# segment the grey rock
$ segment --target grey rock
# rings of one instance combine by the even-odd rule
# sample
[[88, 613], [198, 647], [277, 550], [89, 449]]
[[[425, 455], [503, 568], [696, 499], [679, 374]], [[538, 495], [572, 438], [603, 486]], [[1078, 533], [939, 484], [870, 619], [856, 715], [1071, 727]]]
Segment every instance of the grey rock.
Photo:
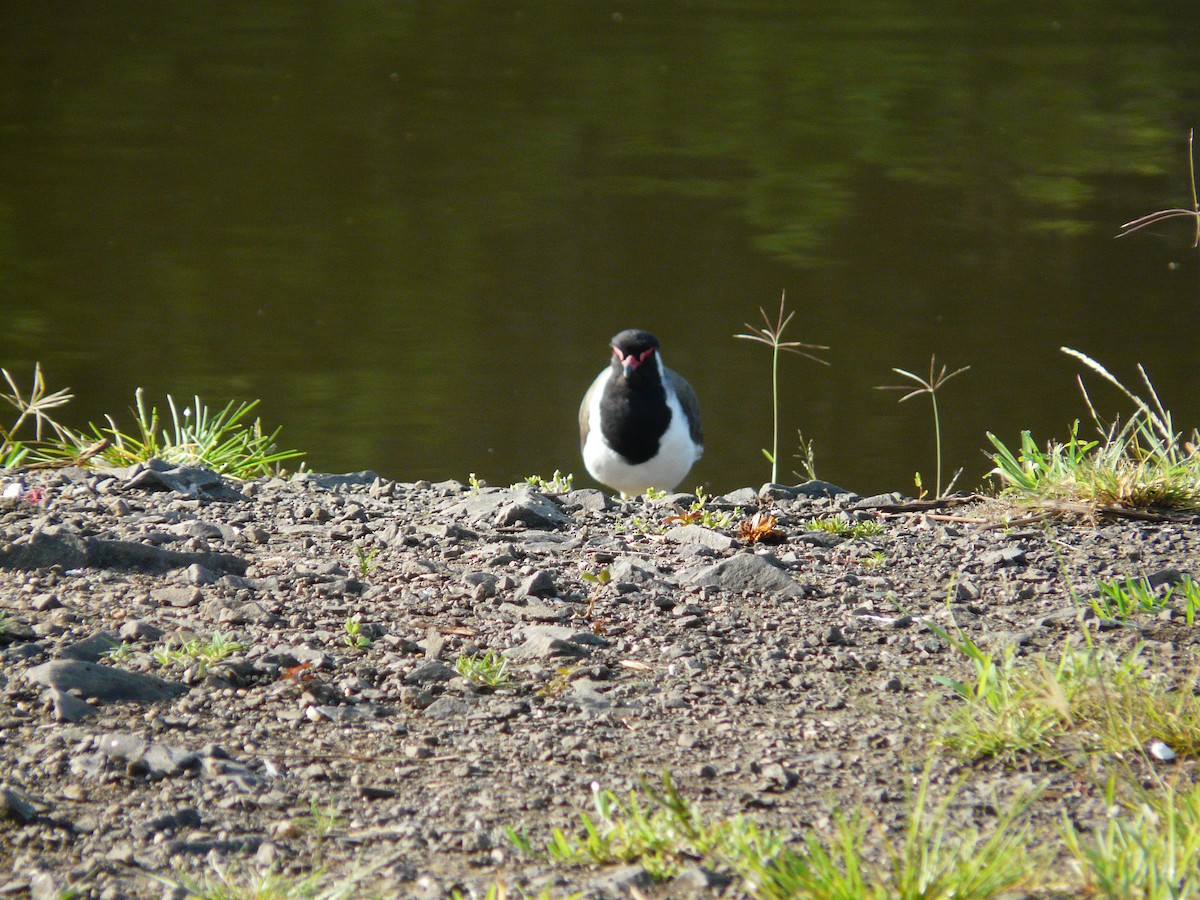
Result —
[[436, 660], [430, 660], [404, 676], [405, 684], [428, 684], [448, 681], [457, 676], [455, 670]]
[[135, 763], [141, 760], [145, 754], [148, 746], [144, 739], [134, 734], [123, 732], [114, 732], [99, 736], [96, 744], [98, 752], [110, 759], [130, 763]]
[[78, 690], [83, 696], [105, 702], [127, 701], [141, 703], [159, 702], [186, 693], [188, 689], [184, 685], [147, 675], [79, 660], [56, 660], [30, 669], [25, 676], [31, 682], [64, 692]]
[[664, 538], [669, 542], [681, 545], [696, 544], [722, 552], [730, 550], [736, 546], [737, 542], [727, 535], [695, 524], [688, 524], [671, 528], [664, 534]]
[[113, 632], [101, 632], [62, 648], [59, 652], [60, 656], [71, 659], [93, 662], [97, 662], [101, 659], [110, 651], [120, 646], [122, 641], [118, 634]]
[[6, 820], [15, 821], [23, 824], [34, 820], [37, 816], [37, 811], [29, 797], [23, 792], [9, 785], [0, 785], [0, 820]]
[[591, 880], [591, 890], [603, 897], [626, 897], [635, 896], [634, 891], [641, 892], [642, 889], [649, 889], [653, 883], [651, 876], [641, 865], [629, 864], [607, 870], [603, 875]]
[[519, 605], [510, 603], [504, 603], [499, 607], [500, 613], [507, 613], [521, 619], [540, 622], [561, 622], [570, 618], [574, 609], [569, 605], [564, 603], [557, 606], [542, 604]]
[[425, 708], [424, 713], [428, 717], [441, 720], [456, 719], [464, 717], [470, 711], [470, 706], [462, 700], [455, 698], [442, 696]]
[[732, 592], [748, 592], [794, 598], [803, 596], [803, 589], [789, 574], [760, 555], [748, 553], [739, 553], [730, 558], [723, 560], [696, 573], [692, 578], [693, 583]]
[[476, 596], [481, 599], [496, 596], [498, 580], [497, 576], [488, 572], [474, 571], [465, 573], [462, 577], [463, 583], [473, 588]]
[[983, 564], [990, 567], [998, 567], [1024, 565], [1026, 561], [1025, 551], [1019, 546], [1013, 545], [984, 553], [981, 558]]
[[56, 688], [51, 688], [50, 694], [54, 709], [56, 721], [64, 723], [77, 723], [97, 713], [98, 709], [80, 698]]
[[203, 599], [203, 593], [197, 587], [178, 587], [170, 586], [154, 588], [151, 592], [151, 598], [162, 605], [177, 608], [186, 608], [198, 605]]
[[499, 527], [506, 527], [521, 524], [530, 528], [547, 529], [570, 524], [572, 520], [557, 505], [544, 496], [535, 493], [524, 497], [520, 497], [500, 507], [495, 516], [495, 524]]
[[27, 540], [19, 540], [0, 550], [0, 567], [26, 570], [60, 566], [65, 569], [98, 568], [163, 572], [196, 564], [218, 571], [228, 571], [243, 575], [248, 565], [244, 560], [228, 554], [212, 553], [186, 553], [166, 550], [156, 546], [130, 541], [84, 538], [63, 529], [47, 529], [31, 534]]
[[747, 507], [757, 505], [758, 495], [756, 491], [752, 488], [747, 487], [733, 491], [716, 499], [716, 501], [719, 505], [732, 506], [742, 506]]
[[293, 476], [292, 481], [311, 484], [327, 490], [336, 490], [341, 488], [358, 487], [369, 487], [381, 477], [371, 470], [362, 470], [364, 471], [339, 474], [328, 474], [304, 472]]
[[126, 489], [171, 490], [193, 498], [228, 501], [242, 500], [246, 499], [243, 494], [229, 486], [220, 475], [206, 468], [174, 465], [157, 459], [134, 465], [123, 473]]
[[569, 492], [563, 497], [564, 504], [567, 508], [588, 511], [605, 511], [613, 508], [615, 504], [607, 494], [597, 489], [582, 489]]
[[174, 776], [187, 769], [193, 768], [198, 765], [198, 759], [195, 753], [181, 748], [156, 743], [149, 746], [140, 760], [140, 766], [144, 768], [148, 777], [152, 780]]
[[508, 652], [508, 658], [519, 661], [559, 657], [576, 658], [586, 656], [589, 652], [586, 645], [607, 646], [608, 641], [586, 632], [579, 632], [563, 626], [540, 625], [524, 628], [526, 639], [524, 643]]
[[556, 596], [557, 590], [554, 579], [551, 573], [543, 569], [535, 572], [526, 579], [515, 593], [518, 598], [527, 596], [548, 597]]
[[903, 502], [903, 496], [897, 492], [888, 492], [859, 499], [857, 498], [851, 500], [852, 509], [859, 510], [878, 509], [882, 507], [889, 507]]
[[632, 556], [623, 556], [616, 560], [608, 567], [611, 582], [618, 583], [642, 584], [660, 576], [659, 570], [652, 564], [638, 557]]
[[846, 496], [857, 498], [856, 494], [849, 490], [819, 479], [812, 479], [796, 486], [796, 496], [813, 499]]

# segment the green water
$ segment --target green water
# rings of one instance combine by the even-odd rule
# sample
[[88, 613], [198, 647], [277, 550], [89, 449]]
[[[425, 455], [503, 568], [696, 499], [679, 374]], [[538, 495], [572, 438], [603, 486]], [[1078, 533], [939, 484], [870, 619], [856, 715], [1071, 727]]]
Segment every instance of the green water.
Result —
[[[373, 469], [399, 479], [478, 476], [498, 484], [561, 468], [588, 484], [578, 453], [575, 412], [617, 329], [638, 326], [658, 334], [668, 363], [694, 383], [706, 419], [707, 449], [691, 480], [719, 491], [767, 480], [760, 448], [770, 444], [769, 353], [731, 336], [788, 293], [794, 339], [829, 345], [827, 368], [791, 356], [782, 361], [784, 443], [791, 454], [797, 427], [815, 444], [819, 475], [865, 492], [911, 488], [915, 469], [933, 484], [933, 427], [925, 397], [897, 405], [891, 366], [927, 372], [930, 357], [970, 369], [941, 394], [947, 469], [965, 465], [970, 487], [984, 473], [987, 429], [1014, 443], [1022, 427], [1049, 438], [1085, 412], [1063, 344], [1091, 353], [1129, 381], [1142, 361], [1181, 427], [1200, 423], [1194, 345], [1200, 309], [1192, 228], [1184, 219], [1114, 242], [1121, 223], [1160, 208], [1189, 205], [1186, 133], [1200, 118], [1200, 20], [1192, 3], [1150, 0], [1045, 3], [763, 3], [226, 3], [6, 4], [0, 19], [0, 364], [25, 380], [39, 359], [52, 385], [74, 388], [74, 422], [126, 410], [138, 385], [155, 397], [262, 398], [261, 414], [321, 470]], [[1098, 384], [1093, 397], [1113, 414], [1128, 408]]]

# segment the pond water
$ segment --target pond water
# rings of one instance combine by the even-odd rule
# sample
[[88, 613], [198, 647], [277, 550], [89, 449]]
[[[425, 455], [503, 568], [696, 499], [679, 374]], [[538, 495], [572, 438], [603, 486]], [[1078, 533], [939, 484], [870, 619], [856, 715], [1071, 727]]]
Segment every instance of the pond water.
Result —
[[[480, 477], [496, 484], [560, 469], [589, 484], [577, 451], [576, 408], [618, 329], [642, 326], [660, 337], [666, 361], [693, 382], [706, 420], [707, 450], [689, 481], [719, 492], [767, 480], [771, 414], [770, 352], [732, 336], [786, 297], [796, 314], [786, 337], [830, 346], [825, 367], [791, 355], [781, 361], [782, 473], [792, 480], [797, 429], [813, 442], [818, 475], [860, 491], [911, 490], [917, 469], [932, 488], [935, 451], [928, 396], [897, 404], [895, 366], [927, 374], [930, 360], [970, 368], [939, 393], [946, 469], [965, 467], [962, 485], [974, 488], [988, 469], [986, 431], [1014, 444], [1023, 428], [1045, 441], [1087, 415], [1064, 344], [1092, 355], [1133, 387], [1141, 361], [1182, 428], [1200, 423], [1195, 342], [1200, 315], [1200, 262], [1186, 218], [1114, 241], [1121, 223], [1159, 209], [1190, 205], [1187, 132], [1200, 121], [1200, 21], [1190, 0], [1101, 0], [1045, 3], [861, 2], [462, 3], [7, 4], [0, 13], [0, 364], [25, 384], [39, 360], [52, 387], [72, 387], [71, 423], [125, 414], [139, 385], [153, 398], [262, 399], [261, 416], [320, 471], [371, 469], [400, 480]], [[1130, 411], [1119, 394], [1088, 375], [1094, 401], [1106, 416]]]

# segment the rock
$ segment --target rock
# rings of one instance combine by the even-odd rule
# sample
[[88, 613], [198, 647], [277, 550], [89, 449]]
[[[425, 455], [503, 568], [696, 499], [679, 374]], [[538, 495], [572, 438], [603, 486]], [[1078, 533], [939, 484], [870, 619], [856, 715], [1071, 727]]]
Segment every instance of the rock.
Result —
[[557, 590], [554, 579], [551, 573], [543, 569], [535, 572], [526, 579], [515, 593], [518, 598], [531, 596], [544, 597], [552, 597], [557, 595]]
[[428, 684], [448, 681], [458, 675], [454, 669], [436, 660], [430, 660], [403, 677], [406, 684]]
[[518, 661], [542, 659], [557, 657], [579, 658], [588, 655], [587, 646], [607, 646], [608, 641], [586, 632], [578, 632], [566, 627], [556, 626], [529, 626], [524, 629], [526, 636], [525, 642], [507, 653], [509, 659]]
[[225, 501], [246, 500], [245, 496], [231, 487], [216, 473], [206, 468], [175, 465], [156, 459], [134, 465], [123, 473], [126, 489], [171, 490], [189, 497]]
[[1025, 551], [1020, 546], [1012, 545], [982, 554], [981, 560], [984, 565], [993, 568], [1024, 565], [1026, 561]]
[[73, 695], [56, 688], [51, 688], [50, 694], [54, 709], [56, 721], [67, 723], [77, 723], [98, 712], [97, 708]]
[[37, 816], [37, 812], [32, 802], [25, 793], [7, 784], [1, 784], [0, 789], [0, 820], [14, 821], [23, 824], [33, 821]]
[[95, 634], [81, 641], [68, 645], [59, 651], [60, 656], [72, 659], [93, 662], [98, 662], [108, 653], [121, 645], [123, 639], [116, 633], [108, 631]]
[[722, 552], [730, 550], [737, 546], [737, 542], [729, 536], [695, 524], [688, 524], [671, 528], [664, 534], [665, 540], [678, 545], [697, 544]]
[[155, 677], [89, 662], [74, 660], [60, 660], [43, 664], [29, 670], [25, 675], [28, 680], [66, 693], [75, 690], [88, 698], [94, 698], [101, 702], [118, 702], [155, 703], [186, 693], [188, 689], [183, 685]]
[[458, 719], [465, 717], [471, 708], [465, 701], [454, 698], [444, 696], [439, 698], [425, 708], [424, 713], [428, 717], [441, 720]]
[[701, 570], [692, 577], [692, 583], [732, 592], [748, 592], [790, 598], [802, 597], [804, 593], [799, 583], [778, 566], [768, 561], [764, 556], [743, 552]]
[[828, 482], [813, 478], [795, 487], [797, 497], [803, 497], [813, 499], [843, 497], [851, 498], [851, 502], [857, 499], [858, 495], [851, 491]]

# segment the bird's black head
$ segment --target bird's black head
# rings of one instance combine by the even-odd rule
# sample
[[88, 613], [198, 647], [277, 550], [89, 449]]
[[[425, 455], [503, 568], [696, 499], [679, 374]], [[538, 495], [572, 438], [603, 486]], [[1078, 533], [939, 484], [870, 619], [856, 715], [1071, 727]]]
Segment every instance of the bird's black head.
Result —
[[636, 329], [627, 329], [614, 336], [611, 341], [614, 367], [619, 368], [627, 380], [634, 376], [644, 364], [650, 364], [644, 372], [647, 376], [652, 372], [657, 376], [657, 367], [654, 363], [654, 357], [659, 347], [659, 341], [648, 332]]

